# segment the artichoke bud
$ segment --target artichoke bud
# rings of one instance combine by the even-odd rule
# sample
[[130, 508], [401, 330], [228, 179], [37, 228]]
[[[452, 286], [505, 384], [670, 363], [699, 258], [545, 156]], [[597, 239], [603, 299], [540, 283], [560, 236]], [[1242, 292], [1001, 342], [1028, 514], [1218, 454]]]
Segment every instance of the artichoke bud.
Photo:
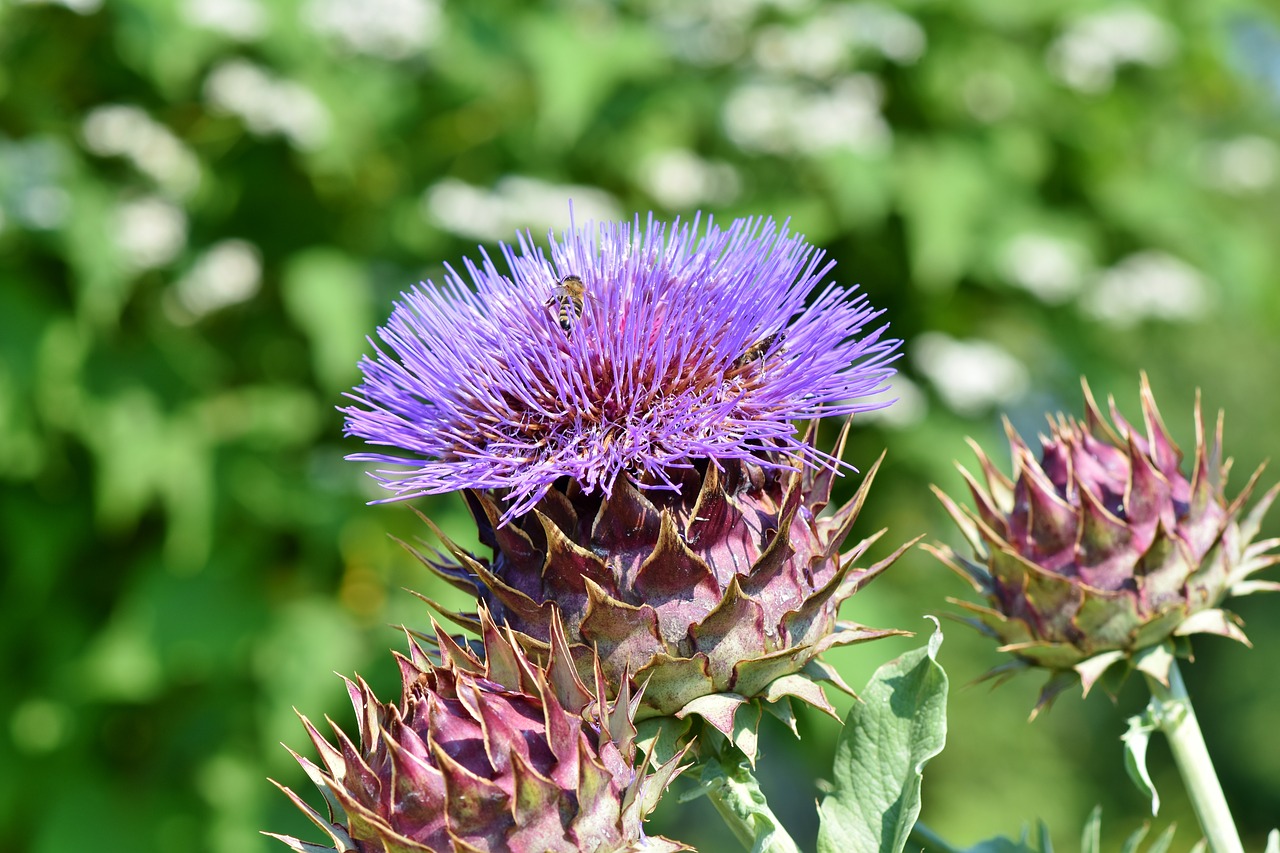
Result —
[[1260, 467], [1234, 501], [1224, 494], [1230, 461], [1222, 458], [1222, 415], [1211, 441], [1207, 440], [1198, 395], [1194, 413], [1196, 447], [1189, 477], [1181, 471], [1183, 456], [1163, 424], [1145, 373], [1141, 381], [1142, 430], [1127, 422], [1109, 399], [1110, 422], [1104, 417], [1086, 382], [1084, 421], [1060, 415], [1049, 419], [1050, 436], [1041, 438], [1040, 459], [1006, 421], [1013, 462], [1013, 477], [1006, 477], [975, 443], [981, 476], [961, 468], [975, 507], [962, 506], [935, 487], [935, 492], [974, 550], [973, 558], [941, 545], [929, 550], [963, 577], [987, 600], [981, 605], [956, 600], [970, 615], [965, 621], [997, 640], [1015, 659], [986, 674], [1003, 678], [1027, 668], [1043, 668], [1051, 674], [1036, 705], [1036, 713], [1078, 679], [1086, 694], [1096, 682], [1113, 691], [1133, 666], [1166, 683], [1173, 651], [1189, 656], [1188, 636], [1212, 632], [1248, 643], [1237, 618], [1219, 606], [1226, 597], [1280, 588], [1280, 584], [1250, 579], [1256, 572], [1280, 560], [1272, 551], [1278, 540], [1254, 541], [1264, 515], [1280, 487], [1272, 488], [1246, 515], [1242, 509], [1262, 473]]
[[321, 759], [320, 765], [294, 754], [327, 803], [324, 815], [287, 788], [281, 788], [329, 839], [325, 846], [271, 833], [298, 853], [410, 853], [480, 851], [523, 853], [603, 853], [676, 851], [688, 848], [662, 838], [646, 836], [641, 823], [680, 768], [678, 758], [653, 768], [647, 759], [637, 767], [633, 717], [638, 699], [625, 688], [611, 704], [603, 700], [601, 674], [593, 677], [588, 688], [572, 662], [559, 620], [550, 620], [547, 664], [537, 664], [481, 609], [478, 621], [484, 649], [483, 659], [435, 627], [436, 663], [411, 636], [409, 657], [397, 655], [404, 686], [399, 704], [380, 703], [363, 680], [347, 681], [359, 733], [353, 740], [334, 724], [335, 741], [331, 743], [304, 716], [303, 723]]

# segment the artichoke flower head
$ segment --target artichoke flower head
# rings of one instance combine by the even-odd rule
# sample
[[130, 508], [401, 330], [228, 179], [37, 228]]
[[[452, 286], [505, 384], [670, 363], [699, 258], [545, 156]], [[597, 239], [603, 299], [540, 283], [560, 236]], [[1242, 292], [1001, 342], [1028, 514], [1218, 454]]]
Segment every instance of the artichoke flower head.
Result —
[[976, 508], [963, 507], [935, 487], [936, 493], [973, 548], [974, 557], [966, 557], [943, 545], [929, 549], [987, 599], [982, 605], [952, 600], [972, 615], [966, 621], [997, 640], [1015, 658], [986, 675], [1004, 677], [1033, 666], [1051, 673], [1036, 705], [1037, 712], [1079, 679], [1086, 694], [1096, 682], [1113, 693], [1132, 666], [1165, 683], [1174, 654], [1189, 656], [1189, 636], [1210, 632], [1248, 643], [1236, 617], [1220, 607], [1224, 598], [1280, 588], [1280, 584], [1250, 577], [1280, 560], [1272, 551], [1278, 540], [1254, 541], [1264, 515], [1280, 488], [1274, 486], [1246, 515], [1242, 511], [1262, 472], [1259, 467], [1238, 497], [1228, 501], [1225, 492], [1230, 460], [1222, 461], [1222, 414], [1211, 442], [1207, 440], [1198, 395], [1195, 408], [1196, 448], [1190, 478], [1181, 472], [1182, 455], [1161, 419], [1145, 373], [1141, 385], [1143, 431], [1126, 422], [1109, 399], [1112, 424], [1107, 422], [1085, 382], [1086, 413], [1083, 422], [1062, 415], [1052, 418], [1039, 460], [1006, 420], [1014, 467], [1012, 479], [1001, 473], [975, 442], [982, 480], [960, 467]]
[[553, 622], [548, 665], [538, 666], [481, 611], [483, 660], [436, 627], [437, 663], [410, 637], [410, 657], [398, 655], [403, 684], [399, 703], [379, 703], [363, 680], [347, 683], [358, 725], [358, 737], [352, 740], [335, 723], [336, 746], [325, 739], [306, 717], [301, 718], [324, 766], [294, 754], [328, 805], [323, 815], [289, 789], [281, 789], [330, 839], [326, 846], [268, 832], [298, 853], [668, 853], [688, 848], [663, 838], [646, 836], [641, 823], [680, 768], [676, 758], [650, 772], [648, 760], [635, 767], [635, 701], [625, 687], [611, 706], [603, 700], [603, 676], [598, 674], [593, 692], [578, 676], [558, 621]]
[[[450, 270], [445, 287], [426, 285], [404, 298], [379, 334], [384, 347], [362, 364], [365, 377], [346, 412], [348, 433], [398, 450], [351, 457], [398, 466], [375, 474], [397, 499], [463, 489], [488, 554], [474, 555], [441, 535], [445, 553], [419, 555], [441, 577], [480, 600], [536, 657], [546, 654], [554, 612], [562, 612], [569, 643], [584, 670], [597, 652], [608, 684], [646, 685], [637, 718], [702, 719], [751, 750], [761, 704], [790, 723], [792, 698], [832, 710], [817, 680], [844, 685], [819, 656], [830, 647], [902, 632], [874, 630], [836, 618], [840, 604], [893, 561], [857, 565], [875, 536], [842, 552], [872, 477], [847, 506], [823, 516], [841, 460], [816, 448], [816, 429], [800, 430], [796, 423], [879, 408], [899, 342], [867, 326], [880, 315], [850, 289], [823, 282], [831, 267], [814, 248], [769, 220], [736, 220], [727, 230], [699, 220], [673, 226], [637, 220], [571, 229], [550, 244], [550, 260], [527, 238], [502, 249], [510, 276], [489, 260], [466, 267], [475, 290]], [[474, 629], [478, 617], [463, 613], [449, 617]]]

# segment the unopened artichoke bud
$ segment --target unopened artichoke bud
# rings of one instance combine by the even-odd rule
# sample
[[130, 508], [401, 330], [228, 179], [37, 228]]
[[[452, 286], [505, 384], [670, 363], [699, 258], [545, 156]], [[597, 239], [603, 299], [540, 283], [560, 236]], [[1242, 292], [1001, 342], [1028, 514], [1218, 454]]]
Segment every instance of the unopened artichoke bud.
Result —
[[400, 703], [380, 703], [362, 680], [347, 683], [359, 727], [354, 740], [334, 724], [335, 742], [330, 744], [304, 716], [303, 722], [321, 759], [320, 765], [294, 754], [327, 802], [327, 814], [320, 813], [287, 787], [284, 792], [330, 839], [326, 846], [268, 832], [299, 853], [501, 853], [665, 853], [689, 848], [663, 838], [645, 836], [642, 821], [679, 769], [677, 759], [649, 771], [649, 761], [635, 767], [634, 698], [625, 689], [611, 705], [601, 700], [602, 675], [589, 690], [573, 665], [559, 622], [553, 622], [548, 665], [538, 666], [482, 612], [483, 660], [435, 628], [441, 663], [433, 662], [411, 638], [411, 657], [398, 656], [404, 686]]
[[824, 453], [796, 423], [878, 409], [899, 342], [865, 327], [878, 316], [862, 296], [823, 280], [831, 267], [813, 247], [767, 220], [738, 220], [727, 229], [637, 221], [571, 230], [551, 246], [552, 263], [523, 239], [518, 254], [505, 248], [510, 278], [491, 264], [469, 268], [475, 292], [451, 275], [448, 289], [426, 287], [399, 304], [380, 336], [389, 349], [362, 364], [365, 380], [348, 411], [347, 432], [411, 455], [366, 454], [353, 458], [416, 465], [412, 470], [378, 472], [383, 483], [402, 497], [464, 488], [489, 556], [475, 556], [446, 541], [449, 556], [424, 559], [455, 585], [480, 599], [535, 652], [547, 644], [553, 606], [563, 611], [568, 637], [580, 661], [597, 649], [608, 682], [646, 684], [638, 718], [701, 716], [727, 735], [754, 730], [759, 707], [736, 718], [742, 704], [759, 699], [788, 721], [791, 697], [831, 710], [817, 679], [841, 682], [818, 657], [829, 647], [902, 632], [872, 630], [837, 619], [838, 606], [892, 561], [857, 565], [875, 537], [841, 553], [872, 478], [848, 505], [823, 517], [842, 452]]
[[1280, 487], [1274, 487], [1245, 515], [1242, 510], [1262, 471], [1260, 467], [1234, 501], [1224, 495], [1230, 460], [1222, 461], [1222, 415], [1211, 443], [1207, 442], [1198, 396], [1195, 408], [1196, 449], [1189, 478], [1181, 470], [1182, 457], [1160, 417], [1145, 374], [1141, 383], [1142, 432], [1129, 425], [1109, 399], [1112, 425], [1106, 421], [1085, 382], [1086, 413], [1083, 422], [1061, 415], [1050, 419], [1050, 437], [1042, 437], [1040, 460], [1007, 423], [1015, 474], [1009, 479], [973, 444], [983, 474], [980, 482], [961, 466], [976, 508], [962, 507], [935, 487], [935, 492], [976, 551], [971, 559], [942, 546], [930, 550], [965, 578], [987, 599], [986, 606], [956, 601], [973, 615], [966, 621], [998, 640], [1015, 659], [987, 674], [1002, 677], [1033, 666], [1051, 672], [1039, 697], [1037, 712], [1078, 679], [1086, 694], [1096, 682], [1113, 691], [1133, 665], [1165, 684], [1174, 654], [1189, 655], [1188, 636], [1201, 633], [1219, 634], [1248, 643], [1236, 617], [1219, 607], [1225, 598], [1280, 588], [1280, 584], [1250, 578], [1280, 560], [1272, 551], [1280, 540], [1254, 541], [1262, 519]]

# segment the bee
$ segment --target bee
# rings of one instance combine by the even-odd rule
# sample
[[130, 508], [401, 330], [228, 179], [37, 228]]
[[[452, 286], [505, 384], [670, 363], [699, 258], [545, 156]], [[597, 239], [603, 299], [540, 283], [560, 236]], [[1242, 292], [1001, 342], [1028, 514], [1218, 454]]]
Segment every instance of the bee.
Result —
[[733, 369], [740, 369], [756, 361], [763, 363], [765, 359], [775, 347], [775, 343], [780, 346], [785, 337], [784, 332], [778, 332], [763, 337], [740, 355], [733, 363]]
[[584, 301], [587, 296], [582, 278], [575, 274], [567, 274], [554, 286], [551, 297], [543, 304], [548, 307], [554, 305], [558, 307], [557, 319], [561, 327], [566, 333], [570, 332], [575, 322], [581, 317], [584, 307]]

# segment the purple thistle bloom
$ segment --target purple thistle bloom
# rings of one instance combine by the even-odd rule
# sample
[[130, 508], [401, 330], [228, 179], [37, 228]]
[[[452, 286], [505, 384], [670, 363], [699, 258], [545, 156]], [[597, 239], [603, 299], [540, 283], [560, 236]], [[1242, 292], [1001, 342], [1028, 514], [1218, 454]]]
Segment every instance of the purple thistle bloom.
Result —
[[[644, 225], [635, 221], [571, 227], [558, 243], [551, 237], [551, 261], [526, 233], [500, 248], [511, 274], [505, 276], [482, 249], [483, 264], [463, 263], [474, 290], [449, 266], [443, 287], [428, 282], [405, 295], [379, 333], [375, 357], [362, 360], [365, 381], [350, 396], [359, 404], [345, 408], [347, 433], [409, 454], [361, 453], [348, 458], [410, 467], [374, 475], [398, 500], [465, 489], [500, 490], [509, 503], [503, 522], [528, 512], [561, 477], [576, 481], [584, 491], [610, 493], [620, 474], [647, 488], [676, 488], [670, 469], [690, 467], [695, 459], [753, 461], [762, 467], [823, 469], [841, 464], [798, 436], [793, 421], [872, 410], [887, 404], [867, 399], [886, 390], [899, 341], [883, 337], [886, 325], [861, 334], [879, 315], [855, 289], [822, 282], [835, 263], [769, 218], [740, 219], [725, 230], [700, 218], [668, 227], [650, 217]], [[569, 274], [579, 276], [586, 290], [580, 304], [569, 304], [558, 283]]]

